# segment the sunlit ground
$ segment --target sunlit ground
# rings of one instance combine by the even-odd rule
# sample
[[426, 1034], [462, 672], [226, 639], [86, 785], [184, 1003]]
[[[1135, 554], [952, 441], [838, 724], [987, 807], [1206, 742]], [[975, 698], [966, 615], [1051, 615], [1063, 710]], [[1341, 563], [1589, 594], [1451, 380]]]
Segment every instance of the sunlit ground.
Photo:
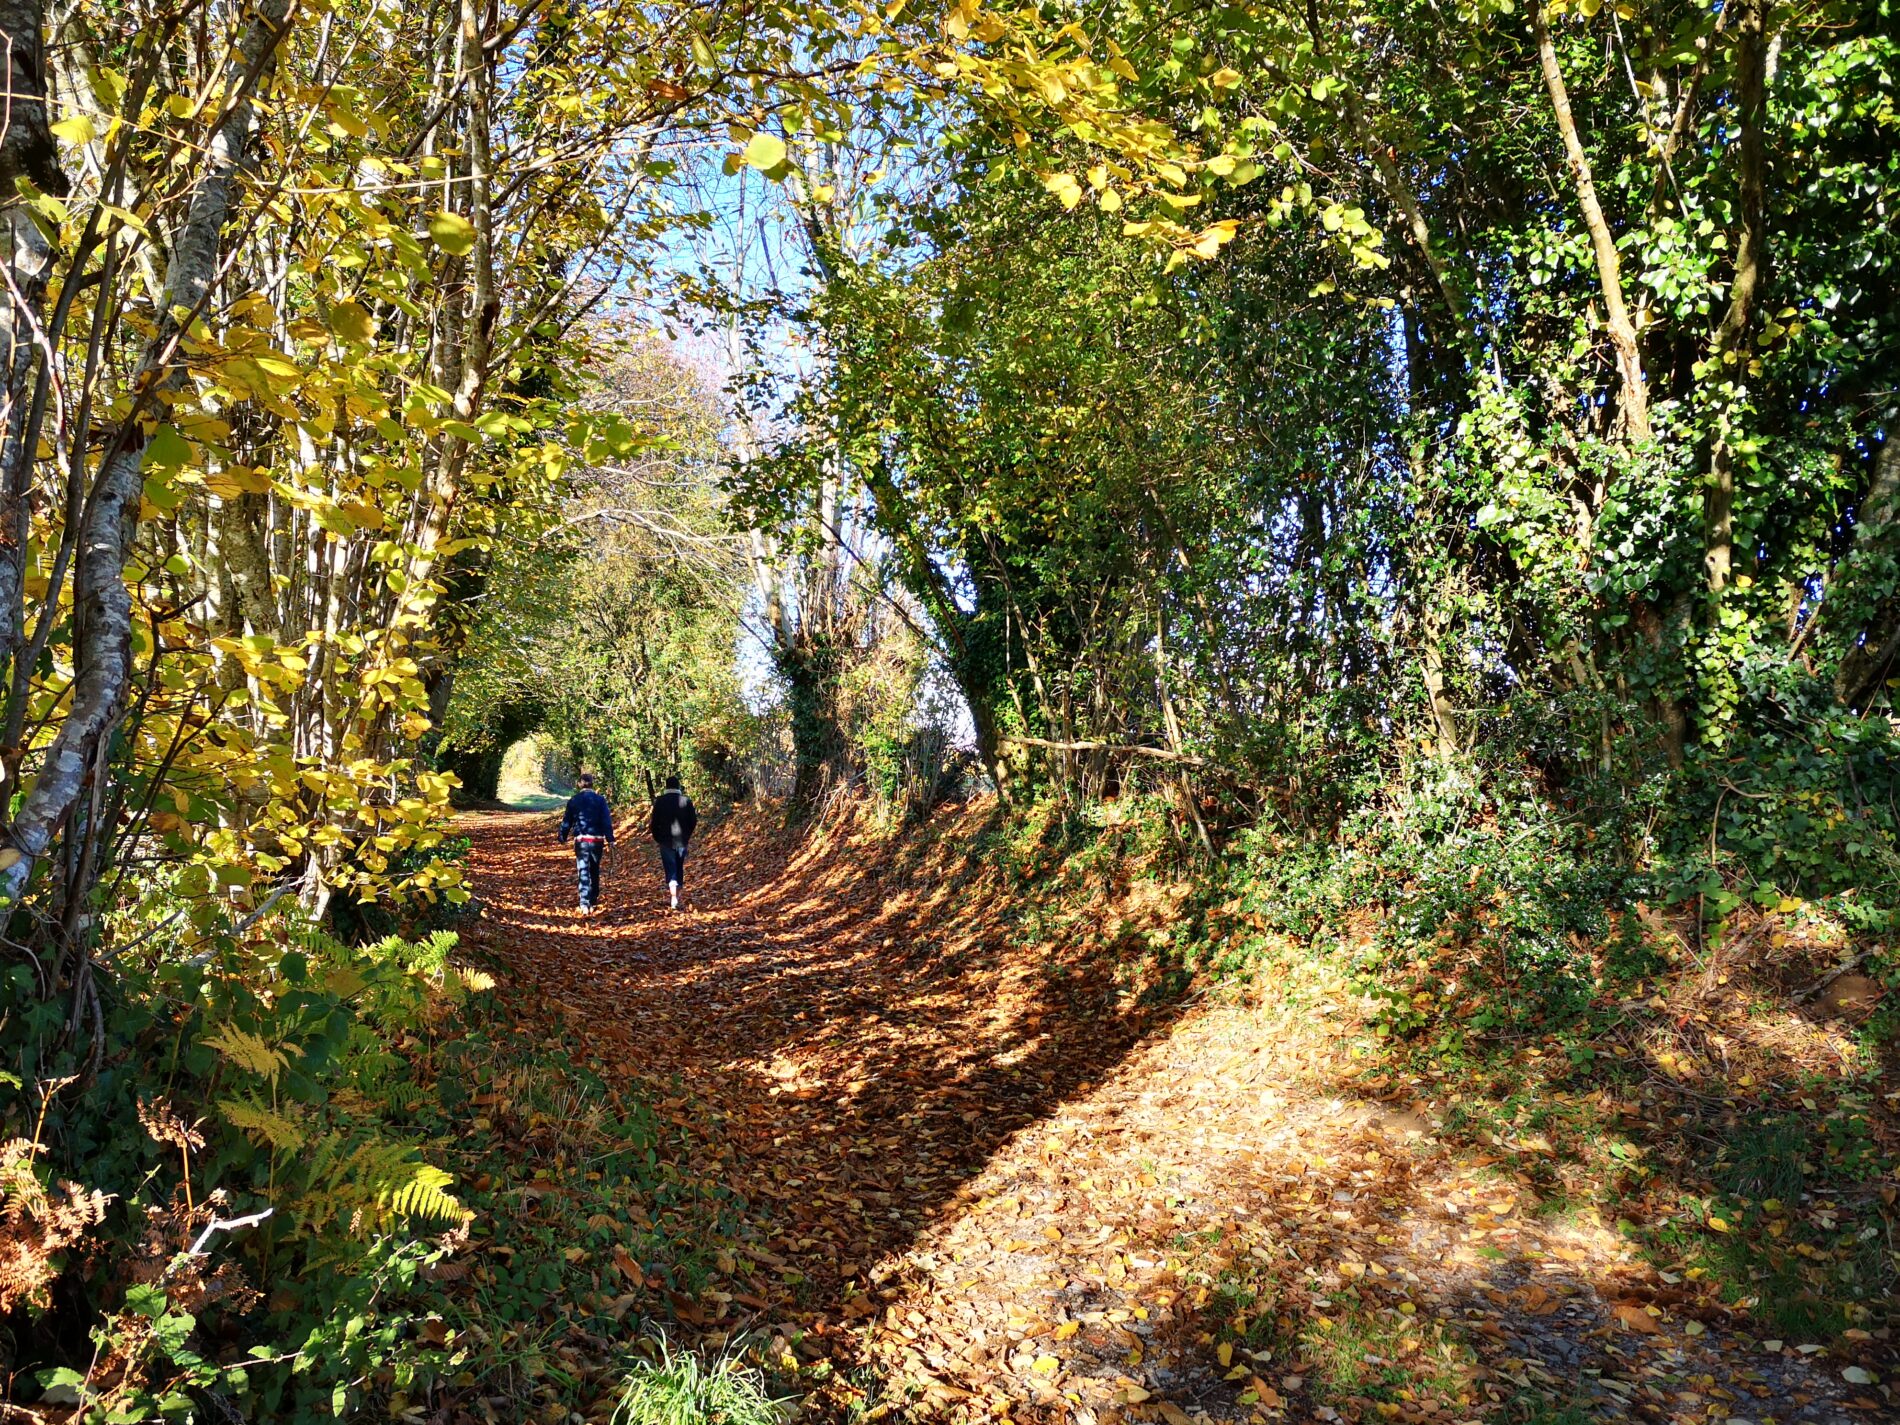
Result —
[[513, 744], [505, 755], [497, 789], [498, 800], [509, 806], [523, 811], [544, 811], [562, 807], [573, 789], [556, 767], [554, 751], [538, 736], [532, 736]]

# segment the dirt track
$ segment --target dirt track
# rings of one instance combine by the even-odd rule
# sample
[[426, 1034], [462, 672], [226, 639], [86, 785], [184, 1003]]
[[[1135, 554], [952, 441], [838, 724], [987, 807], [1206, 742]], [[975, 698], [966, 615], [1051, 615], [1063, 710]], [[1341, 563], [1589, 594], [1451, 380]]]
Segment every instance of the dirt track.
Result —
[[1323, 1013], [1279, 997], [1185, 1008], [1132, 993], [1110, 959], [1061, 944], [1023, 946], [1006, 888], [954, 862], [896, 868], [876, 842], [799, 843], [749, 824], [726, 824], [703, 838], [688, 872], [693, 910], [670, 916], [650, 845], [627, 845], [608, 872], [605, 914], [584, 921], [572, 907], [572, 864], [542, 815], [494, 815], [469, 819], [483, 919], [474, 936], [514, 969], [517, 990], [591, 1034], [609, 1063], [694, 1103], [710, 1164], [747, 1202], [735, 1278], [688, 1315], [705, 1334], [753, 1333], [795, 1351], [806, 1418], [1234, 1421], [1332, 1419], [1867, 1420], [1833, 1379], [1794, 1350], [1767, 1351], [1720, 1319], [1703, 1320], [1607, 1226], [1587, 1216], [1540, 1216], [1528, 1184], [1438, 1145], [1430, 1105], [1407, 1103], [1403, 1086], [1353, 1079]]

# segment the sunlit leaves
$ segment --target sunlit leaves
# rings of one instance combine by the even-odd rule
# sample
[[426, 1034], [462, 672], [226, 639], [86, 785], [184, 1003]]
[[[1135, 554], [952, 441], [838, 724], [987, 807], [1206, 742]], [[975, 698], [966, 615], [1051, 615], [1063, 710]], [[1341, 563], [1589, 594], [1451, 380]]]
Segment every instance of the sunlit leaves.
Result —
[[746, 144], [743, 155], [745, 163], [754, 169], [765, 170], [775, 170], [785, 163], [787, 156], [787, 147], [782, 139], [771, 133], [761, 131], [752, 135]]
[[341, 340], [356, 343], [367, 343], [374, 338], [377, 326], [375, 319], [363, 305], [355, 300], [346, 299], [332, 305], [328, 315], [329, 327]]
[[1059, 200], [1065, 209], [1072, 209], [1080, 202], [1082, 195], [1081, 186], [1072, 173], [1063, 172], [1051, 175], [1043, 180], [1044, 187]]
[[464, 255], [473, 247], [476, 237], [476, 229], [469, 219], [458, 214], [444, 211], [432, 215], [428, 224], [429, 235], [436, 245], [452, 256]]

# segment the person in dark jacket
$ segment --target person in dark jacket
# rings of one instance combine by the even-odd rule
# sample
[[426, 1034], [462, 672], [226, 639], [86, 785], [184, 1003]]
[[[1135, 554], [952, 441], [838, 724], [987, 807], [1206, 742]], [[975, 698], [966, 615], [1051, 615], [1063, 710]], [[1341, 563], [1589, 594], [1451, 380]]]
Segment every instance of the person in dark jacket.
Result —
[[674, 775], [667, 778], [665, 791], [653, 801], [650, 828], [651, 837], [659, 845], [663, 870], [667, 880], [672, 910], [678, 910], [689, 841], [697, 825], [697, 814], [692, 802], [682, 789], [679, 777]]
[[594, 779], [591, 774], [583, 773], [577, 779], [578, 789], [567, 804], [559, 830], [559, 839], [564, 845], [572, 835], [576, 856], [579, 905], [583, 915], [596, 913], [599, 898], [601, 862], [604, 851], [614, 843], [614, 829], [608, 801], [593, 788]]

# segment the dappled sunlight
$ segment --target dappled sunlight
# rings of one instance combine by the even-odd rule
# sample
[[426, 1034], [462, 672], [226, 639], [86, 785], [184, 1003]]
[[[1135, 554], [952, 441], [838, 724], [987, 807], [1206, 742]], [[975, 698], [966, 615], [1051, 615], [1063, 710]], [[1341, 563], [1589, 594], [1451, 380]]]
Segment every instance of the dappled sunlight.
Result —
[[922, 845], [837, 831], [799, 842], [745, 814], [710, 831], [688, 874], [694, 909], [669, 915], [648, 860], [623, 846], [597, 918], [565, 911], [569, 862], [540, 817], [483, 818], [475, 865], [487, 909], [474, 939], [510, 967], [521, 1006], [563, 1015], [608, 1065], [688, 1095], [707, 1140], [694, 1160], [742, 1198], [733, 1270], [681, 1318], [711, 1340], [762, 1332], [820, 1419], [874, 1411], [904, 1419], [1241, 1421], [1386, 1415], [1396, 1419], [1535, 1418], [1539, 1408], [1686, 1419], [1721, 1401], [1735, 1416], [1840, 1419], [1840, 1387], [1793, 1348], [1765, 1353], [1589, 1204], [1564, 1202], [1545, 1163], [1556, 1150], [1538, 1132], [1514, 1130], [1493, 1149], [1453, 1147], [1443, 1090], [1366, 1057], [1356, 1004], [1337, 968], [1315, 960], [1257, 992], [1234, 991], [1189, 1005], [1144, 992], [1150, 961], [1114, 950], [1167, 923], [1179, 901], [1173, 889], [1138, 879], [1126, 895], [1093, 890], [1080, 931], [1039, 944], [1023, 937], [1025, 907], [968, 852], [978, 814], [949, 811]]

